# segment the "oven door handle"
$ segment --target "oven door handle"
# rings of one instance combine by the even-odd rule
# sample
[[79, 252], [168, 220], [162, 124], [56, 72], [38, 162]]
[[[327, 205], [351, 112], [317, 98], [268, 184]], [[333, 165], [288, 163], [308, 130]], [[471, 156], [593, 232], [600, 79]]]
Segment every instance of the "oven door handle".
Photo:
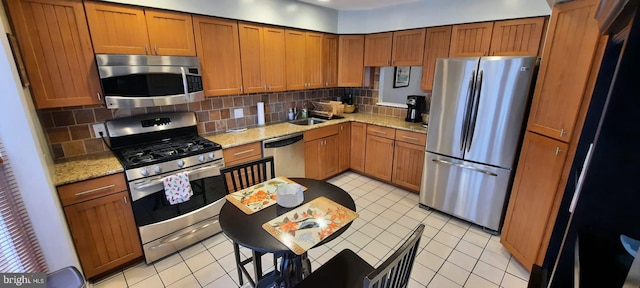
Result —
[[160, 244], [152, 246], [148, 249], [157, 249], [170, 244], [181, 239], [199, 232], [204, 229], [218, 222], [219, 221], [218, 216], [214, 216], [214, 219], [208, 222], [201, 226], [191, 230], [177, 234], [178, 233], [174, 233], [164, 237], [165, 238], [160, 241]]
[[[218, 176], [220, 175], [220, 168], [224, 167], [224, 165], [212, 165], [188, 171], [186, 172], [190, 179], [191, 180], [196, 180], [207, 177]], [[147, 188], [156, 186], [157, 185], [163, 184], [163, 179], [167, 177], [156, 179], [139, 185], [135, 185], [133, 188], [136, 190], [143, 190]], [[191, 177], [197, 175], [198, 177], [191, 178]], [[206, 172], [214, 172], [212, 173], [208, 173], [204, 174]], [[203, 174], [205, 175], [198, 175], [199, 174]]]

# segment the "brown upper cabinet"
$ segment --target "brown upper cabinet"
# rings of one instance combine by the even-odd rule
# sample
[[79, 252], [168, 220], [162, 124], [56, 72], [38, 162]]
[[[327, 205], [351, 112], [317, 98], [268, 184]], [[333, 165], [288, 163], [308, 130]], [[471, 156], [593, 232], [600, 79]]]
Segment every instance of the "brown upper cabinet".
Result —
[[236, 21], [200, 16], [193, 16], [195, 38], [197, 53], [200, 59], [204, 88], [205, 96], [231, 95], [242, 94], [242, 78], [240, 56], [240, 49], [238, 31], [238, 25]]
[[545, 17], [530, 18], [466, 24], [453, 25], [449, 57], [455, 57], [505, 56], [537, 56], [542, 36]]
[[432, 90], [435, 71], [436, 58], [445, 58], [449, 56], [449, 50], [452, 26], [444, 26], [442, 27], [426, 28], [425, 46], [423, 60], [423, 64], [421, 87], [422, 90]]
[[531, 18], [510, 20], [498, 21], [494, 23], [490, 50], [489, 55], [512, 56], [537, 56], [542, 36], [545, 19], [544, 17]]
[[385, 33], [381, 33], [371, 34], [365, 35], [364, 63], [364, 66], [391, 66], [391, 59], [393, 36], [393, 32], [389, 32]]
[[494, 22], [484, 22], [482, 23], [477, 23], [454, 25], [452, 30], [451, 41], [449, 56], [452, 57], [476, 57], [489, 55], [489, 50], [491, 42], [491, 38]]
[[81, 0], [11, 0], [6, 2], [21, 49], [35, 104], [40, 109], [47, 108], [102, 104], [101, 91], [91, 40], [83, 6]]
[[285, 66], [285, 33], [284, 29], [245, 23], [239, 23], [239, 32], [242, 72], [244, 92], [248, 93], [284, 91], [286, 89]]
[[323, 37], [323, 55], [322, 59], [323, 65], [323, 78], [325, 87], [337, 87], [338, 83], [338, 36], [331, 34], [324, 34]]
[[[575, 4], [571, 5], [564, 5], [554, 11], [558, 15], [550, 21], [548, 34], [539, 71], [528, 122], [528, 129], [534, 132], [566, 142], [570, 140], [574, 132], [579, 110], [587, 84], [591, 67], [598, 43], [600, 37], [597, 24], [593, 17], [595, 6], [586, 4]], [[577, 23], [574, 25], [565, 25], [563, 21], [569, 21], [565, 23]]]
[[363, 65], [364, 61], [364, 49], [365, 39], [364, 35], [339, 35], [339, 42], [338, 73], [338, 86], [343, 87], [360, 87], [363, 85], [364, 71]]
[[391, 65], [396, 66], [418, 66], [422, 65], [423, 59], [423, 55], [425, 44], [425, 38], [426, 28], [419, 28], [421, 29], [416, 29], [393, 32], [393, 44]]
[[195, 56], [196, 52], [192, 22], [192, 18], [190, 14], [160, 10], [145, 9], [127, 6], [87, 1], [85, 7], [95, 53], [165, 55], [188, 56]]
[[306, 32], [298, 30], [291, 30], [287, 29], [285, 32], [286, 76], [287, 90], [296, 90], [312, 88], [323, 88], [322, 55], [323, 38], [321, 33]]
[[405, 30], [401, 31], [382, 33], [370, 34], [365, 36], [365, 55], [364, 66], [417, 66], [422, 65], [424, 45], [425, 43], [425, 27], [419, 29]]

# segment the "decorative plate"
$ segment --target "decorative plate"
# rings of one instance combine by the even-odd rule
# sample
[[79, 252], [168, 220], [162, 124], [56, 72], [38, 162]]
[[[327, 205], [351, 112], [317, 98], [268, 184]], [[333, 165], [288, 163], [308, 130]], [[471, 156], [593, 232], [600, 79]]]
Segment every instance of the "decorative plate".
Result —
[[[277, 198], [276, 191], [279, 185], [290, 183], [295, 183], [295, 182], [283, 176], [278, 176], [278, 177], [262, 182], [252, 186], [229, 194], [225, 196], [227, 200], [236, 206], [246, 214], [251, 214], [277, 203]], [[308, 189], [301, 185], [304, 192]]]
[[359, 216], [357, 213], [325, 197], [319, 197], [272, 220], [261, 226], [299, 256]]

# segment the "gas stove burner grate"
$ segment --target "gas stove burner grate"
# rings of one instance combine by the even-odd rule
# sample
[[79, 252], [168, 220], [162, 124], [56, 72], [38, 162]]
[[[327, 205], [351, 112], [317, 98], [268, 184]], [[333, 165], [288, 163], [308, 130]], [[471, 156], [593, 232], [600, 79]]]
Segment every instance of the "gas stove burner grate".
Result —
[[160, 162], [168, 160], [177, 157], [185, 157], [200, 153], [221, 149], [218, 144], [205, 139], [199, 136], [189, 136], [162, 140], [158, 142], [142, 144], [138, 146], [130, 147], [120, 150], [121, 158], [128, 164], [135, 165]]

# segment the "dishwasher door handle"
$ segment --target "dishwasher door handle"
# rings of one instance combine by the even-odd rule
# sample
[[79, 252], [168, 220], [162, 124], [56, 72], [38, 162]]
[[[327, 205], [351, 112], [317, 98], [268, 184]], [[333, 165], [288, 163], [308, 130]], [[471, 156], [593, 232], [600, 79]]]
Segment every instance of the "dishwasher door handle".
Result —
[[304, 135], [301, 133], [296, 133], [298, 134], [289, 135], [281, 137], [269, 139], [263, 141], [263, 147], [266, 148], [274, 148], [287, 146], [295, 143], [304, 139]]

